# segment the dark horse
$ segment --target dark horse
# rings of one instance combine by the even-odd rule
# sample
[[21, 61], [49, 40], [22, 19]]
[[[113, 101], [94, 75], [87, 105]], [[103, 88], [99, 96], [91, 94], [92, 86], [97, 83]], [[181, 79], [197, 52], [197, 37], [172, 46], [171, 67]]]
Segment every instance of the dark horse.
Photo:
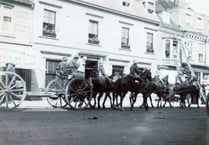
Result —
[[[114, 89], [114, 85], [109, 77], [103, 76], [105, 77], [99, 77], [97, 72], [95, 71], [92, 72], [90, 78], [91, 76], [92, 88], [92, 96], [93, 100], [90, 103], [90, 107], [95, 108], [97, 104], [99, 109], [100, 107], [101, 109], [100, 102], [101, 98], [105, 93], [105, 99], [103, 103], [103, 107], [105, 107], [105, 103], [108, 96], [110, 100], [110, 104], [112, 108], [112, 102], [110, 94]], [[98, 94], [98, 98], [97, 96]]]
[[115, 91], [118, 97], [119, 96], [120, 96], [120, 100], [119, 105], [122, 110], [123, 110], [123, 105], [122, 107], [124, 97], [125, 97], [128, 92], [131, 92], [130, 101], [131, 105], [131, 109], [132, 109], [134, 104], [136, 100], [137, 94], [140, 93], [143, 87], [143, 86], [147, 79], [150, 80], [151, 80], [151, 74], [149, 69], [144, 69], [141, 71], [139, 71], [139, 75], [138, 73], [140, 79], [137, 79], [137, 82], [136, 80], [133, 76], [129, 75], [127, 75], [123, 77], [116, 81], [115, 86]]
[[[170, 102], [170, 98], [166, 97], [169, 95], [170, 89], [169, 90], [168, 76], [166, 76], [163, 78], [161, 80], [159, 76], [155, 76], [154, 78], [153, 76], [152, 82], [148, 82], [145, 87], [145, 89], [146, 87], [145, 92], [146, 90], [145, 95], [151, 94], [149, 95], [151, 101], [151, 105], [152, 103], [151, 95], [153, 93], [157, 95], [159, 99], [158, 98], [157, 108], [162, 107], [162, 100], [166, 101], [165, 102], [163, 106], [164, 107], [167, 101], [168, 102], [169, 102], [170, 107], [172, 107], [171, 103]], [[146, 104], [145, 101], [142, 105]]]
[[179, 84], [174, 86], [172, 94], [174, 95], [176, 94], [180, 96], [180, 107], [186, 107], [185, 102], [187, 96], [190, 95], [191, 97], [191, 101], [188, 106], [189, 108], [192, 102], [194, 105], [194, 103], [197, 104], [198, 109], [199, 107], [199, 102], [200, 90], [202, 88], [200, 88], [195, 85], [187, 85], [183, 83], [181, 84]]

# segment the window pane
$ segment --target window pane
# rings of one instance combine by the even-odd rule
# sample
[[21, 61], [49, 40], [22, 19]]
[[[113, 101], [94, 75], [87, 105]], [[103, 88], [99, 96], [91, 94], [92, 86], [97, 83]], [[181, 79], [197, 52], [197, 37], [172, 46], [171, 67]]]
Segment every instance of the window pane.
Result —
[[165, 47], [165, 52], [166, 58], [170, 58], [170, 40], [166, 40]]
[[146, 44], [147, 52], [152, 53], [154, 52], [153, 47], [153, 34], [151, 33], [147, 33], [147, 40]]
[[11, 30], [11, 19], [13, 18], [5, 16], [3, 18], [3, 31], [10, 32]]
[[89, 23], [89, 33], [92, 34], [98, 35], [98, 23], [99, 22], [90, 20]]
[[43, 23], [43, 35], [45, 36], [56, 37], [55, 26], [56, 12], [48, 10], [44, 10]]
[[88, 39], [88, 43], [97, 44], [99, 44], [98, 35], [98, 21], [89, 20], [89, 30]]
[[121, 36], [122, 34], [121, 39], [121, 44], [124, 45], [129, 45], [129, 28], [122, 27], [122, 32]]

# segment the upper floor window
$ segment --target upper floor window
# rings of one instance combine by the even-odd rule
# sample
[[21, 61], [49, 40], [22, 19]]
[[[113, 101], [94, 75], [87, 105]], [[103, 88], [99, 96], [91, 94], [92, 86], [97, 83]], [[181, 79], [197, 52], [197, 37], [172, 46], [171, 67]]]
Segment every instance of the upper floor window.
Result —
[[3, 33], [10, 34], [12, 31], [12, 26], [13, 18], [12, 20], [13, 14], [13, 7], [8, 6], [0, 5], [0, 11], [2, 11], [2, 13], [0, 13], [1, 20], [0, 21], [0, 25], [1, 29], [0, 29]]
[[148, 6], [147, 9], [148, 13], [152, 14], [154, 11], [154, 3], [152, 2], [148, 2]]
[[97, 44], [99, 44], [98, 33], [98, 23], [99, 25], [98, 21], [90, 20], [89, 21], [89, 28], [88, 39], [88, 43]]
[[199, 55], [198, 58], [199, 62], [204, 62], [204, 52], [205, 54], [204, 49], [204, 45], [203, 44], [199, 44], [198, 55]]
[[188, 56], [187, 56], [189, 60], [192, 60], [192, 52], [193, 54], [192, 42], [185, 42], [185, 46]]
[[202, 18], [198, 18], [197, 21], [197, 28], [200, 29], [202, 28]]
[[121, 42], [121, 48], [125, 48], [130, 49], [129, 40], [129, 28], [123, 27], [122, 28]]
[[170, 48], [171, 44], [170, 46], [170, 40], [166, 40], [165, 43], [165, 54], [166, 58], [170, 58]]
[[188, 26], [192, 25], [191, 24], [191, 15], [190, 14], [186, 14], [185, 24]]
[[146, 45], [146, 52], [149, 53], [154, 53], [153, 44], [153, 33], [151, 33], [147, 32], [147, 36]]
[[176, 59], [178, 55], [178, 41], [174, 40], [173, 41], [173, 58]]
[[122, 6], [129, 7], [130, 5], [130, 1], [128, 0], [122, 0]]
[[49, 10], [45, 9], [44, 10], [43, 25], [43, 36], [56, 37], [56, 33], [55, 28], [56, 28], [55, 26], [56, 22], [55, 24], [56, 20], [56, 12], [54, 11]]
[[155, 3], [149, 0], [144, 0], [142, 3], [144, 7], [149, 14], [153, 14], [155, 10]]

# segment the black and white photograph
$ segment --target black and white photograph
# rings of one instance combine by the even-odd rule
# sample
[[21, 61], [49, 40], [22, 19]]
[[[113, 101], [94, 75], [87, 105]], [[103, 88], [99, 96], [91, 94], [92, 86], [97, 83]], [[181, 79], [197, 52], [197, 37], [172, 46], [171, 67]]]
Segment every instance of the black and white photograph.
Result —
[[209, 145], [209, 1], [205, 0], [0, 0], [0, 145]]

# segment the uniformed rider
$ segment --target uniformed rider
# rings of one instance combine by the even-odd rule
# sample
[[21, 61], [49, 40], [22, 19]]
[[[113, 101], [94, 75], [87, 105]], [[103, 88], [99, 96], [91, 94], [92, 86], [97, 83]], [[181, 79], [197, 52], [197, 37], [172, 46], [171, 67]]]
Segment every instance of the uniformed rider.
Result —
[[137, 66], [137, 62], [134, 60], [132, 65], [130, 67], [130, 75], [133, 77], [135, 81], [140, 81], [141, 83], [142, 80], [139, 75], [140, 71], [139, 67]]

